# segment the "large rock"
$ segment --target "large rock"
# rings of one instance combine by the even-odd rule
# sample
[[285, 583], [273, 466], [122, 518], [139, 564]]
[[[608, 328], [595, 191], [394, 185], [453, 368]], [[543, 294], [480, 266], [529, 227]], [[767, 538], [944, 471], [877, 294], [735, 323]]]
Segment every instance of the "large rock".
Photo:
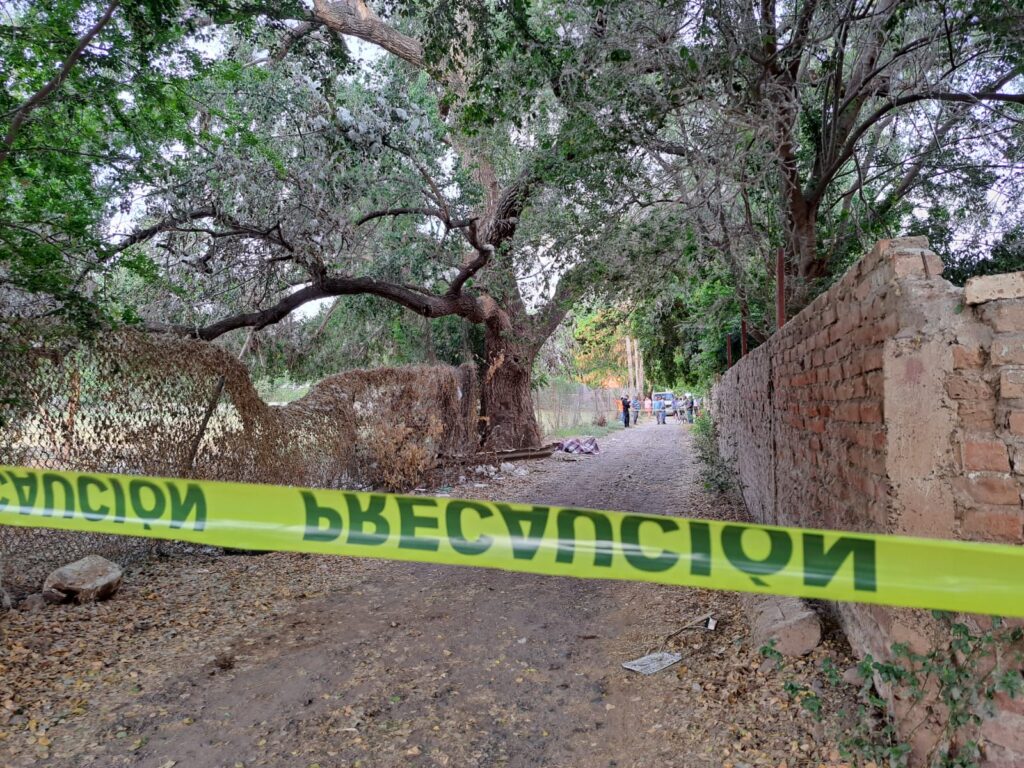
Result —
[[122, 580], [122, 570], [117, 564], [97, 555], [91, 555], [53, 571], [44, 582], [42, 594], [46, 602], [53, 603], [77, 602], [83, 603], [107, 599], [117, 592]]
[[821, 625], [817, 614], [803, 601], [797, 598], [757, 594], [744, 594], [743, 599], [744, 608], [751, 625], [754, 647], [760, 647], [774, 640], [774, 649], [785, 656], [800, 656], [808, 654], [818, 646], [821, 640]]

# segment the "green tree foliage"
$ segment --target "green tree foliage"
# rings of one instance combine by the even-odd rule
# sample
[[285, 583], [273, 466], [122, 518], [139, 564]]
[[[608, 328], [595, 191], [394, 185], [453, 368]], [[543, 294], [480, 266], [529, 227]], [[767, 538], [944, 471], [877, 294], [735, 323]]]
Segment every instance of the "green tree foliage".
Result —
[[607, 379], [627, 380], [625, 345], [624, 339], [628, 330], [628, 312], [620, 307], [611, 306], [600, 308], [576, 317], [574, 325], [574, 337], [576, 344], [575, 365], [582, 381], [592, 387], [601, 387]]
[[62, 317], [78, 328], [94, 328], [101, 317], [104, 298], [98, 284], [99, 276], [115, 262], [130, 270], [147, 270], [139, 255], [121, 247], [111, 235], [115, 219], [125, 211], [132, 185], [148, 183], [148, 171], [165, 145], [183, 137], [187, 97], [182, 84], [203, 64], [196, 53], [177, 45], [192, 22], [180, 16], [177, 4], [163, 0], [127, 3], [99, 3], [88, 0], [61, 0], [50, 3], [6, 3], [0, 34], [0, 134], [0, 191], [5, 203], [0, 209], [0, 278], [4, 287], [22, 293], [23, 301], [9, 292], [8, 299], [16, 304], [4, 317], [48, 315]]
[[964, 249], [952, 263], [948, 263], [943, 276], [955, 284], [963, 286], [970, 277], [999, 274], [1024, 270], [1024, 228], [1019, 226], [1004, 234], [987, 254], [981, 246], [975, 250]]
[[[664, 3], [657, 0], [343, 0], [287, 3], [59, 0], [7, 4], [0, 41], [0, 190], [0, 280], [8, 322], [17, 317], [60, 317], [81, 331], [118, 319], [213, 339], [237, 329], [259, 328], [260, 364], [310, 373], [341, 365], [424, 360], [462, 360], [480, 353], [521, 395], [490, 400], [521, 403], [539, 349], [573, 305], [637, 307], [626, 323], [642, 343], [652, 380], [697, 383], [712, 377], [746, 321], [752, 347], [774, 328], [773, 277], [776, 248], [785, 249], [792, 311], [800, 308], [880, 236], [926, 232], [958, 278], [1014, 264], [1019, 215], [1022, 1], [941, 3]], [[339, 302], [329, 317], [292, 318], [293, 310], [314, 299]], [[579, 326], [585, 336], [609, 330], [588, 315]], [[581, 338], [595, 350], [610, 340]], [[982, 242], [1000, 243], [988, 260]]]

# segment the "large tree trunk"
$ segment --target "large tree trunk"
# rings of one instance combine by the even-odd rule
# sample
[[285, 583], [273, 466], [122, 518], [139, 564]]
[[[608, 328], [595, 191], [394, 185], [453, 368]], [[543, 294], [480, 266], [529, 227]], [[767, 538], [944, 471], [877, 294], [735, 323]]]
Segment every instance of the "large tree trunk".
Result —
[[801, 204], [794, 206], [790, 213], [790, 236], [793, 250], [798, 268], [798, 277], [805, 281], [813, 280], [824, 276], [827, 271], [827, 262], [818, 256], [816, 239], [817, 233], [817, 206], [801, 200]]
[[531, 381], [532, 367], [537, 348], [523, 335], [518, 334], [505, 323], [487, 322], [485, 339], [487, 363], [482, 382], [482, 414], [484, 418], [483, 450], [505, 450], [541, 446], [541, 435], [536, 419], [532, 400]]

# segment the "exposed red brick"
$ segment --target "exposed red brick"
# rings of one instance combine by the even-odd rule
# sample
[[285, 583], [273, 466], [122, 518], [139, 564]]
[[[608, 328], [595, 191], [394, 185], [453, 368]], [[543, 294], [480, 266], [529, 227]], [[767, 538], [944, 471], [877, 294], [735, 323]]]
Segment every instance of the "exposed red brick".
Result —
[[883, 366], [883, 351], [881, 346], [865, 351], [863, 369], [865, 371], [880, 370]]
[[1018, 364], [1024, 363], [1024, 335], [1018, 334], [1001, 334], [996, 336], [992, 343], [991, 350], [991, 360], [993, 365]]
[[960, 369], [967, 368], [979, 368], [983, 366], [985, 362], [985, 356], [983, 348], [977, 345], [972, 346], [954, 345], [952, 351], [954, 368]]
[[994, 429], [995, 413], [995, 404], [994, 399], [977, 401], [962, 401], [958, 403], [958, 416], [963, 427], [968, 430], [982, 432], [989, 432]]
[[[991, 389], [985, 381], [975, 378], [970, 378], [962, 373], [958, 373], [951, 376], [946, 384], [947, 393], [952, 398], [958, 400], [981, 400], [992, 397]], [[1024, 381], [1021, 386], [1024, 387]]]
[[883, 422], [883, 412], [881, 402], [875, 401], [867, 401], [860, 404], [860, 420], [863, 422]]
[[1010, 411], [1008, 419], [1008, 424], [1010, 432], [1015, 435], [1024, 435], [1024, 411]]
[[896, 335], [899, 330], [899, 325], [898, 318], [894, 313], [881, 319], [875, 324], [874, 329], [873, 340], [877, 342], [882, 342]]
[[[917, 306], [950, 289], [932, 279], [942, 266], [923, 240], [898, 239], [880, 246], [875, 256], [856, 265], [769, 341], [775, 348], [741, 364], [748, 369], [723, 379], [723, 450], [737, 452], [753, 515], [764, 522], [887, 532], [900, 530], [1024, 545], [1024, 301], [993, 299], [954, 318], [948, 302], [935, 303], [926, 314]], [[897, 638], [898, 610], [847, 605], [842, 616], [858, 653], [884, 654]], [[1016, 732], [1002, 724], [989, 727], [988, 757], [997, 748], [1007, 755], [1024, 755], [1024, 746], [999, 746], [1016, 739]], [[894, 260], [898, 252], [917, 276], [902, 283], [895, 278]], [[923, 642], [931, 636], [925, 624], [910, 616], [906, 626]], [[1003, 702], [1005, 715], [1024, 719], [1024, 700]], [[900, 358], [901, 350], [913, 351], [910, 331], [929, 347], [908, 358]], [[897, 464], [903, 454], [920, 468], [908, 477]], [[960, 339], [938, 360], [932, 350], [954, 337]], [[906, 327], [908, 337], [899, 339], [885, 355], [889, 342]], [[931, 485], [935, 490], [934, 526], [930, 521]], [[915, 390], [918, 381], [941, 391]], [[912, 359], [924, 365], [913, 369], [902, 365]], [[996, 350], [985, 340], [993, 330]], [[924, 424], [898, 422], [906, 416]]]
[[869, 393], [875, 396], [880, 397], [884, 396], [884, 377], [881, 371], [874, 371], [864, 375], [865, 385]]
[[1010, 507], [998, 507], [994, 508], [969, 509], [965, 510], [961, 527], [961, 532], [966, 536], [977, 539], [1013, 543], [1017, 543], [1021, 540], [1024, 529], [1024, 514], [1021, 510]]
[[834, 409], [833, 414], [834, 418], [842, 421], [855, 422], [859, 421], [860, 417], [860, 405], [856, 402], [843, 402]]
[[1021, 506], [1020, 492], [1014, 479], [1009, 475], [976, 475], [966, 479], [966, 491], [977, 501], [985, 504], [1004, 505], [1012, 505]]
[[1024, 302], [1017, 300], [1001, 300], [988, 303], [984, 307], [983, 315], [985, 319], [996, 332], [1018, 332], [1024, 329]]
[[1000, 393], [1002, 397], [1009, 398], [1020, 398], [1024, 397], [1024, 369], [1005, 369], [1001, 371], [1000, 380]]
[[964, 467], [969, 470], [1006, 472], [1010, 471], [1008, 454], [1006, 445], [1000, 440], [991, 440], [973, 439], [967, 438], [963, 444], [963, 457]]

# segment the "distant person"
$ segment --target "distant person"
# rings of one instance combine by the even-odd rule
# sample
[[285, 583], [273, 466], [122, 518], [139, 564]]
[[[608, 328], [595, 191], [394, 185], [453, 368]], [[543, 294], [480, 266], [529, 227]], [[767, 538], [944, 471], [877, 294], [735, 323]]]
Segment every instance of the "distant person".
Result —
[[664, 401], [660, 395], [654, 397], [653, 406], [653, 411], [656, 418], [656, 424], [665, 424], [665, 405]]
[[636, 425], [637, 423], [641, 407], [641, 403], [639, 395], [635, 395], [632, 401], [631, 405], [633, 413], [633, 424]]
[[621, 404], [624, 427], [628, 428], [630, 424], [630, 417], [629, 413], [630, 407], [630, 401], [628, 395], [623, 395], [620, 400]]
[[652, 401], [650, 396], [646, 396], [644, 403], [644, 409], [648, 416], [652, 415]]
[[694, 418], [695, 404], [693, 396], [688, 396], [685, 404], [688, 423], [694, 423]]

